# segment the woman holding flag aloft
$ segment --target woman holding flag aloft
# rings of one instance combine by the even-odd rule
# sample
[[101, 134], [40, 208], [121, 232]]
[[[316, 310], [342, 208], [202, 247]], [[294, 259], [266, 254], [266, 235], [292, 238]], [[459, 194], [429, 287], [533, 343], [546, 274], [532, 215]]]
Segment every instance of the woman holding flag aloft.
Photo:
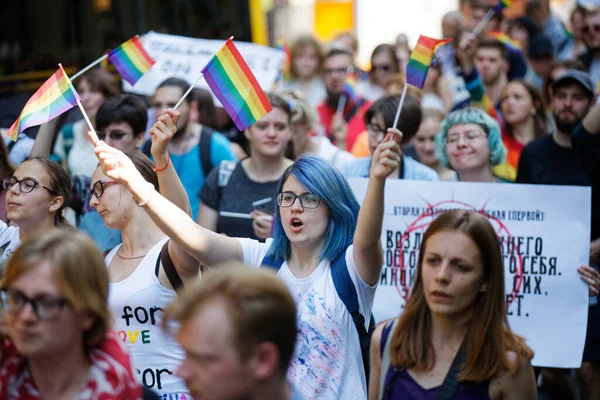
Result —
[[[371, 177], [361, 209], [348, 184], [337, 170], [322, 159], [311, 157], [303, 157], [290, 166], [285, 172], [278, 186], [274, 236], [265, 243], [252, 240], [226, 237], [200, 227], [183, 211], [160, 195], [144, 179], [124, 154], [95, 139], [96, 151], [106, 175], [129, 190], [138, 204], [168, 236], [205, 265], [213, 266], [230, 261], [242, 261], [256, 268], [263, 265], [276, 269], [295, 295], [301, 307], [298, 317], [300, 328], [297, 354], [292, 363], [290, 375], [293, 384], [309, 398], [328, 399], [365, 399], [367, 394], [365, 368], [367, 354], [362, 352], [361, 341], [365, 337], [383, 259], [380, 241], [383, 213], [383, 195], [386, 177], [398, 166], [400, 133], [396, 130], [389, 130], [385, 140], [375, 152], [371, 169]], [[203, 71], [208, 83], [227, 109], [240, 97], [249, 110], [262, 108], [263, 113], [243, 115], [233, 119], [242, 127], [271, 108], [268, 103], [255, 104], [255, 100], [266, 98], [254, 79], [241, 56], [235, 60], [244, 65], [233, 71], [220, 68], [222, 57], [239, 54], [229, 40], [226, 46]], [[228, 79], [228, 73], [246, 77], [254, 92], [248, 96], [240, 96], [236, 86], [223, 87], [218, 84]]]

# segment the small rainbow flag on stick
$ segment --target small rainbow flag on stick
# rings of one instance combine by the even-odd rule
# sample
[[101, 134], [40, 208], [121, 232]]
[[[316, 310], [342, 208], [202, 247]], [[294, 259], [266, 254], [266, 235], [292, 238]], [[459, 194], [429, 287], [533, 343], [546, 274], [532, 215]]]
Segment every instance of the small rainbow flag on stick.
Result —
[[202, 70], [204, 78], [213, 92], [230, 116], [239, 130], [243, 130], [266, 115], [272, 108], [265, 94], [245, 61], [234, 44], [231, 37], [226, 43], [216, 54]]
[[521, 43], [517, 41], [512, 39], [504, 33], [500, 31], [491, 31], [486, 33], [486, 36], [497, 40], [503, 44], [509, 51], [516, 52], [522, 51], [522, 47]]
[[428, 70], [432, 62], [436, 50], [441, 46], [451, 41], [451, 39], [439, 40], [421, 35], [420, 36], [416, 45], [410, 56], [410, 58], [406, 68], [407, 77], [406, 82], [418, 88], [422, 89], [424, 85]]
[[19, 117], [9, 129], [7, 135], [15, 142], [19, 133], [32, 126], [40, 125], [49, 121], [77, 105], [78, 95], [70, 83], [66, 74], [61, 66], [34, 94], [33, 94], [24, 107]]
[[493, 8], [496, 13], [501, 13], [505, 8], [510, 7], [513, 3], [514, 0], [500, 0], [498, 5], [494, 6]]
[[115, 67], [121, 76], [129, 83], [133, 86], [155, 63], [155, 61], [150, 57], [141, 44], [137, 36], [122, 44], [122, 45], [110, 52], [108, 56], [109, 60]]
[[345, 94], [354, 101], [358, 101], [358, 97], [356, 94], [356, 83], [357, 85], [356, 78], [354, 72], [354, 68], [350, 67], [352, 68], [348, 68], [346, 75], [344, 87], [343, 92]]

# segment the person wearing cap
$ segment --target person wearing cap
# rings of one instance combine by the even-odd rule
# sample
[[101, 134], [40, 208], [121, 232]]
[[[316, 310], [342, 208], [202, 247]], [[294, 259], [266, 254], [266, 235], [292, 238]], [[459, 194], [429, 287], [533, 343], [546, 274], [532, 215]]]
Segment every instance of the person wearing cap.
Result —
[[[595, 105], [595, 93], [591, 78], [587, 73], [572, 69], [559, 76], [552, 84], [551, 109], [556, 126], [555, 131], [550, 135], [534, 140], [523, 149], [518, 167], [517, 182], [534, 184], [591, 186], [592, 190], [590, 265], [598, 271], [600, 247], [600, 181], [600, 105]], [[590, 298], [590, 306], [588, 314], [588, 325], [583, 360], [582, 371], [588, 371], [588, 374], [580, 374], [580, 387], [585, 391], [593, 390], [600, 396], [600, 328], [600, 306], [595, 296]], [[554, 392], [556, 386], [563, 384], [567, 381], [567, 372], [542, 370], [547, 392]]]
[[550, 71], [550, 69], [554, 62], [554, 51], [551, 41], [545, 36], [541, 34], [530, 37], [528, 53], [528, 61], [529, 67], [527, 72], [525, 78], [534, 84], [539, 91], [543, 90], [544, 82]]

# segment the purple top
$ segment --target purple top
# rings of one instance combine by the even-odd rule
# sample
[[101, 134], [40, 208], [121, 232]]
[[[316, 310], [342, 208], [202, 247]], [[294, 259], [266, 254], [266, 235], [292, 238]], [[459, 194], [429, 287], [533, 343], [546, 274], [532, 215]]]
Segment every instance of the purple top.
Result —
[[[434, 400], [441, 385], [429, 389], [425, 389], [411, 377], [407, 370], [391, 366], [386, 372], [385, 389], [381, 400]], [[463, 381], [459, 383], [456, 393], [455, 393], [452, 400], [489, 400], [488, 388], [489, 382], [477, 382]], [[389, 336], [392, 326], [391, 322], [383, 328], [381, 340], [381, 352], [385, 348], [385, 344]]]

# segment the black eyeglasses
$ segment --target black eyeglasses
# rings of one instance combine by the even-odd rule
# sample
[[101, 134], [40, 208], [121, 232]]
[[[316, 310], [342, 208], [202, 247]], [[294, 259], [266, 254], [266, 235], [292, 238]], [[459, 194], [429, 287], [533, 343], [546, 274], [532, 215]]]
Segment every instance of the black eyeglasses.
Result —
[[100, 131], [97, 132], [97, 135], [100, 140], [105, 140], [106, 136], [107, 136], [112, 140], [116, 141], [120, 140], [128, 134], [129, 133], [122, 131], [117, 130], [109, 132], [108, 133]]
[[600, 25], [584, 25], [582, 29], [584, 33], [591, 34], [591, 33], [596, 34], [600, 34]]
[[346, 67], [342, 68], [325, 68], [323, 71], [325, 75], [341, 74], [346, 74], [348, 70], [348, 68], [344, 68]]
[[367, 130], [368, 135], [374, 138], [376, 138], [382, 135], [385, 136], [386, 133], [386, 129], [379, 127], [381, 126], [371, 124], [367, 124], [366, 128]]
[[291, 207], [297, 199], [299, 199], [301, 206], [306, 209], [316, 209], [320, 205], [321, 199], [318, 195], [306, 192], [300, 195], [297, 195], [291, 192], [283, 192], [277, 194], [277, 202], [278, 206], [283, 207]]
[[392, 70], [392, 66], [388, 64], [383, 64], [385, 65], [372, 65], [371, 70], [374, 72], [378, 71], [376, 70], [381, 70], [384, 72], [389, 72]]
[[55, 319], [58, 315], [60, 311], [68, 302], [65, 298], [43, 295], [30, 298], [21, 292], [15, 289], [2, 289], [0, 292], [0, 306], [7, 312], [13, 314], [18, 314], [27, 303], [31, 304], [32, 308], [39, 319], [49, 321]]
[[19, 180], [14, 176], [11, 176], [3, 178], [2, 185], [5, 190], [10, 190], [15, 184], [19, 184], [19, 188], [20, 192], [24, 193], [28, 193], [32, 192], [35, 188], [39, 186], [45, 189], [51, 193], [51, 194], [56, 195], [55, 191], [49, 188], [32, 178], [26, 178]]
[[105, 187], [106, 186], [112, 184], [118, 184], [118, 182], [114, 181], [98, 180], [93, 184], [91, 193], [94, 196], [98, 199], [101, 198], [104, 193]]

